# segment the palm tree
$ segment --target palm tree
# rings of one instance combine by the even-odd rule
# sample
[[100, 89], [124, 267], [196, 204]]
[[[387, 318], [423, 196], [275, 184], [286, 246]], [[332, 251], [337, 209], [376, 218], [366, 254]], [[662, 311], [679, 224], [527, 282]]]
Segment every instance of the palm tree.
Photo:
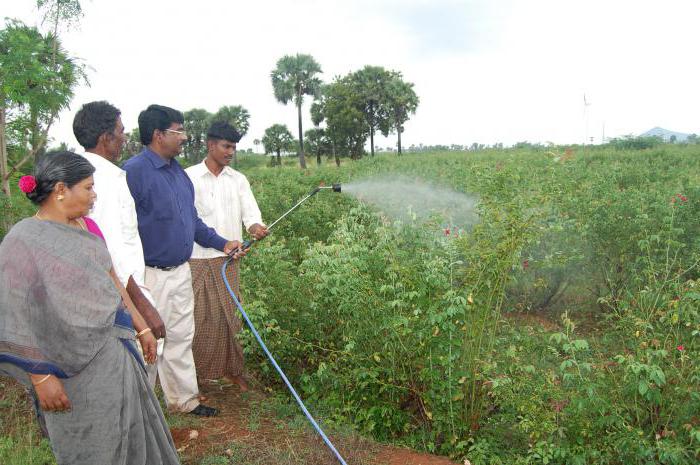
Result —
[[275, 97], [278, 101], [286, 105], [289, 101], [293, 101], [297, 108], [298, 118], [299, 150], [298, 156], [301, 168], [305, 170], [306, 166], [304, 155], [301, 109], [304, 95], [315, 96], [319, 95], [322, 82], [316, 75], [323, 72], [320, 66], [311, 55], [300, 54], [293, 56], [287, 55], [278, 60], [276, 67], [271, 74], [272, 83]]
[[184, 113], [184, 127], [187, 134], [187, 141], [184, 147], [184, 155], [192, 165], [200, 162], [207, 156], [207, 147], [206, 143], [207, 137], [207, 130], [211, 123], [212, 115], [204, 109], [198, 108], [194, 108]]
[[247, 109], [240, 105], [236, 105], [234, 106], [223, 106], [216, 112], [212, 118], [212, 121], [225, 121], [235, 127], [242, 137], [246, 135], [249, 128], [250, 113]]
[[[241, 137], [245, 136], [249, 128], [250, 112], [241, 105], [236, 105], [234, 106], [223, 106], [212, 116], [212, 121], [225, 121], [234, 127], [240, 133]], [[234, 169], [237, 169], [238, 165], [237, 151], [234, 151], [233, 156], [233, 165]]]

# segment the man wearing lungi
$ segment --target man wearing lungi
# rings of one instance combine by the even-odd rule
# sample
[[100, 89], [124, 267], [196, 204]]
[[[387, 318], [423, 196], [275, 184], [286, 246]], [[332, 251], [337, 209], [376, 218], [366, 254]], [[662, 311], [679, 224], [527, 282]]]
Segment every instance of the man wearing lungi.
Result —
[[[241, 328], [241, 322], [220, 273], [223, 263], [228, 259], [227, 255], [215, 249], [205, 248], [195, 244], [190, 262], [195, 302], [195, 333], [193, 341], [193, 354], [199, 380], [211, 380], [226, 378], [239, 386], [242, 391], [248, 390], [244, 376], [244, 364], [242, 348], [235, 336]], [[207, 156], [204, 161], [185, 170], [195, 188], [195, 205], [202, 220], [216, 229], [219, 233], [236, 241], [242, 241], [242, 223], [255, 239], [261, 239], [269, 233], [261, 220], [261, 214], [246, 177], [229, 166], [241, 136], [235, 128], [226, 122], [214, 122], [207, 132]], [[228, 279], [239, 300], [239, 260], [235, 260], [227, 269]]]

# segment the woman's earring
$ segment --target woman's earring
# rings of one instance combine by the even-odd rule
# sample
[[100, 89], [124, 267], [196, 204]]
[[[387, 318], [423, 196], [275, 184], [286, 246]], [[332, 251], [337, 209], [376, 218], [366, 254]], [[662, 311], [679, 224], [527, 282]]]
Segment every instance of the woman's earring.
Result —
[[62, 201], [64, 198], [64, 196], [62, 195], [58, 195], [57, 198], [58, 201]]

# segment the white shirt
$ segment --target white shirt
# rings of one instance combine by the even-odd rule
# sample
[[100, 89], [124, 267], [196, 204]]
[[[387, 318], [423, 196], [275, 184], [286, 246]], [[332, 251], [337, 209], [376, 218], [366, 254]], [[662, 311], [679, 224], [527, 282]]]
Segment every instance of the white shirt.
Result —
[[78, 152], [84, 157], [95, 167], [94, 180], [94, 190], [97, 195], [93, 208], [88, 216], [97, 223], [102, 232], [114, 266], [115, 273], [126, 288], [129, 277], [133, 276], [135, 283], [141, 287], [146, 297], [153, 303], [152, 297], [144, 285], [145, 266], [142, 246], [138, 230], [137, 216], [134, 202], [126, 181], [126, 172], [103, 157], [89, 152]]
[[[195, 195], [195, 206], [199, 216], [207, 226], [214, 228], [219, 235], [229, 240], [235, 240], [242, 241], [242, 223], [248, 228], [256, 223], [263, 225], [261, 214], [246, 177], [241, 173], [227, 166], [216, 176], [210, 172], [204, 161], [185, 170], [194, 185]], [[195, 243], [193, 248], [192, 259], [206, 259], [226, 256], [223, 252], [209, 248], [204, 248]]]

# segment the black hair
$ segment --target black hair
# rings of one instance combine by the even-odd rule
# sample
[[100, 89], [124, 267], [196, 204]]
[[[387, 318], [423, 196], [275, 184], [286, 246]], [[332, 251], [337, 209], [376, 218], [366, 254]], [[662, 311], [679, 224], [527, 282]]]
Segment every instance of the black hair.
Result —
[[153, 104], [139, 114], [138, 120], [140, 137], [142, 145], [149, 145], [152, 141], [154, 131], [157, 130], [163, 131], [167, 129], [174, 123], [184, 123], [184, 119], [183, 114], [179, 111], [169, 107]]
[[73, 121], [73, 131], [76, 138], [80, 145], [86, 150], [95, 148], [97, 146], [99, 137], [103, 134], [113, 132], [117, 124], [117, 120], [121, 114], [120, 110], [109, 103], [105, 101], [96, 101], [85, 104], [76, 114]]
[[233, 143], [238, 143], [242, 137], [242, 136], [237, 129], [227, 122], [223, 121], [214, 121], [211, 125], [207, 133], [207, 141], [212, 140], [226, 140]]
[[96, 169], [83, 157], [75, 153], [68, 151], [54, 151], [46, 154], [39, 158], [34, 169], [34, 176], [37, 184], [34, 190], [26, 194], [27, 198], [35, 204], [39, 205], [45, 201], [54, 189], [57, 182], [63, 182], [70, 188], [92, 175]]

